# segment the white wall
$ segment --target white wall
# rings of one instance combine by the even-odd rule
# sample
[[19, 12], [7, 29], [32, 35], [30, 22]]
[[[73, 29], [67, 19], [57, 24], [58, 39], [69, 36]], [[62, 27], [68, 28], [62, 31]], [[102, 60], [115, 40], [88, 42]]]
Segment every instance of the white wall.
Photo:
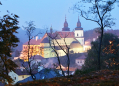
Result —
[[[8, 73], [10, 74], [8, 75], [15, 81], [11, 84], [14, 84], [18, 82], [18, 75], [12, 71]], [[16, 76], [16, 80], [15, 78]]]
[[81, 66], [84, 65], [85, 61], [84, 59], [76, 59], [75, 61], [77, 65]]
[[83, 37], [83, 30], [75, 30], [74, 33], [75, 33], [75, 37]]

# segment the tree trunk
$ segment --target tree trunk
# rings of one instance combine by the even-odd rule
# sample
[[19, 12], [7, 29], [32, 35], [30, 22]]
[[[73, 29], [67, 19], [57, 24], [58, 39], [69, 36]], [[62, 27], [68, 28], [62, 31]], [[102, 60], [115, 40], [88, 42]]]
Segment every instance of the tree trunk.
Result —
[[103, 35], [103, 27], [101, 27], [101, 35], [99, 45], [98, 58], [98, 70], [102, 69], [101, 68], [100, 59], [101, 54], [100, 56], [101, 52], [101, 48]]

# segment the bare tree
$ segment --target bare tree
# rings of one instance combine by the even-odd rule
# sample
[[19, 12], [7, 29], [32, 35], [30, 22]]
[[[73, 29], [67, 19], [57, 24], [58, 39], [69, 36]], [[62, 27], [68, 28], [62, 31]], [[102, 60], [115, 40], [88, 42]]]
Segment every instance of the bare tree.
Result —
[[[33, 66], [31, 63], [34, 59], [35, 55], [32, 53], [38, 53], [34, 48], [33, 44], [32, 47], [30, 42], [32, 38], [33, 39], [34, 36], [35, 38], [38, 34], [40, 34], [39, 32], [37, 35], [33, 36], [33, 33], [35, 30], [36, 29], [34, 24], [33, 21], [31, 21], [26, 23], [29, 25], [26, 27], [22, 27], [26, 30], [26, 34], [28, 37], [28, 41], [27, 50], [26, 50], [21, 53], [25, 53], [27, 58], [24, 58], [28, 61], [28, 65], [26, 66], [24, 65], [24, 61], [22, 65], [31, 76], [33, 80], [36, 80], [36, 77], [34, 75], [34, 73], [33, 73], [36, 68], [33, 69], [32, 65]], [[32, 59], [29, 58], [33, 57], [32, 58]]]
[[[114, 8], [114, 4], [119, 0], [82, 0], [80, 1], [76, 4], [74, 5], [73, 10], [75, 10], [79, 12], [80, 14], [84, 19], [92, 21], [98, 24], [100, 29], [99, 28], [100, 32], [99, 30], [101, 36], [100, 39], [99, 47], [98, 52], [98, 67], [99, 71], [101, 69], [100, 66], [100, 57], [101, 49], [103, 34], [105, 26], [106, 27], [112, 28], [110, 27], [115, 24], [112, 20], [114, 19], [112, 18], [111, 17], [111, 12]], [[81, 4], [82, 3], [86, 4], [85, 5], [85, 6]]]
[[59, 36], [59, 34], [57, 32], [53, 34], [51, 33], [47, 33], [49, 40], [50, 47], [53, 49], [57, 57], [59, 64], [61, 70], [63, 75], [65, 76], [63, 69], [62, 69], [60, 60], [59, 55], [56, 49], [57, 44], [61, 50], [66, 54], [67, 58], [67, 65], [68, 69], [67, 72], [69, 77], [69, 68], [70, 64], [69, 51], [70, 48], [69, 47], [67, 44], [65, 38], [70, 34], [65, 35], [64, 39], [63, 37], [64, 45], [63, 46], [61, 45], [60, 44], [57, 40], [57, 39]]

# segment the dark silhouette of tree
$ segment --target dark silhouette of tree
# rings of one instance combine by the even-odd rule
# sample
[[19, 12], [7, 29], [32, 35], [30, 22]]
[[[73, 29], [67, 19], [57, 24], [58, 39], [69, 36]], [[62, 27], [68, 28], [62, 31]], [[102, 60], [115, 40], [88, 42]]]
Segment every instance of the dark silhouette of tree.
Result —
[[15, 35], [15, 33], [19, 33], [17, 31], [18, 28], [19, 30], [18, 23], [18, 18], [20, 17], [16, 16], [18, 15], [12, 14], [8, 13], [10, 14], [5, 15], [1, 18], [0, 19], [0, 63], [1, 67], [0, 72], [0, 80], [7, 80], [8, 83], [11, 83], [12, 81], [11, 77], [7, 74], [11, 71], [15, 71], [15, 69], [17, 66], [11, 59], [12, 55], [11, 55], [14, 50], [14, 48], [18, 46], [17, 42], [19, 42], [19, 40]]
[[[101, 55], [100, 59], [101, 57], [100, 63], [101, 61], [101, 69], [119, 69], [119, 53], [118, 55], [119, 51], [119, 39], [116, 35], [109, 33], [105, 33], [103, 36], [102, 43], [101, 52], [102, 50]], [[98, 58], [96, 58], [98, 55], [98, 48], [97, 50], [98, 46], [99, 48], [100, 36], [97, 40], [91, 43], [92, 44], [92, 48], [88, 51], [87, 57], [85, 63], [85, 64], [82, 68], [82, 70], [89, 70], [87, 69], [92, 70], [98, 70], [98, 64], [95, 64], [98, 62]]]
[[20, 53], [17, 49], [15, 52], [15, 57], [19, 57]]
[[[53, 34], [51, 33], [47, 33], [49, 40], [50, 47], [52, 48], [55, 53], [59, 63], [59, 65], [63, 75], [65, 76], [65, 75], [61, 67], [61, 64], [58, 52], [57, 51], [56, 47], [59, 47], [66, 55], [67, 57], [67, 66], [68, 70], [67, 68], [68, 77], [69, 75], [69, 71], [70, 61], [69, 54], [70, 54], [69, 50], [70, 48], [67, 44], [65, 39], [66, 39], [69, 34], [65, 34], [65, 37], [63, 39], [64, 43], [63, 47], [62, 44], [61, 46], [57, 39], [59, 36], [59, 34], [57, 32]], [[59, 46], [57, 46], [57, 45], [58, 45]]]
[[[114, 4], [119, 0], [81, 0], [81, 1], [76, 4], [75, 4], [73, 9], [77, 10], [80, 14], [81, 16], [87, 20], [89, 20], [95, 22], [99, 25], [99, 29], [100, 28], [98, 32], [99, 32], [101, 36], [100, 39], [98, 53], [98, 57], [97, 55], [98, 59], [98, 63], [97, 61], [98, 65], [98, 69], [100, 70], [100, 57], [101, 49], [103, 34], [105, 26], [106, 27], [110, 27], [110, 29], [113, 24], [114, 26], [113, 18], [111, 18], [111, 13], [110, 13], [114, 8]], [[82, 5], [83, 2], [85, 6]]]

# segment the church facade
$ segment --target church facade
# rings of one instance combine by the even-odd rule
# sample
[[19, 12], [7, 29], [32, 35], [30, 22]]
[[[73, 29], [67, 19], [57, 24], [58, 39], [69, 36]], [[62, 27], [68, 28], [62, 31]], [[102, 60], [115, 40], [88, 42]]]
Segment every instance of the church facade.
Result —
[[[67, 22], [66, 18], [65, 16], [64, 28], [63, 26], [62, 31], [57, 31], [53, 33], [52, 27], [51, 26], [50, 31], [49, 33], [45, 33], [43, 37], [40, 39], [32, 39], [30, 42], [30, 52], [29, 50], [30, 56], [39, 55], [45, 58], [58, 57], [56, 56], [62, 57], [60, 56], [65, 56], [67, 52], [68, 53], [82, 53], [88, 51], [86, 50], [91, 48], [90, 44], [89, 46], [85, 45], [84, 40], [84, 32], [82, 26], [81, 28], [81, 23], [78, 17], [78, 20], [77, 25], [74, 31], [72, 32], [71, 32]], [[28, 53], [27, 51], [29, 47], [28, 46], [28, 42], [27, 42], [23, 44], [23, 48], [22, 52], [20, 56], [21, 59], [27, 59], [27, 53]]]

